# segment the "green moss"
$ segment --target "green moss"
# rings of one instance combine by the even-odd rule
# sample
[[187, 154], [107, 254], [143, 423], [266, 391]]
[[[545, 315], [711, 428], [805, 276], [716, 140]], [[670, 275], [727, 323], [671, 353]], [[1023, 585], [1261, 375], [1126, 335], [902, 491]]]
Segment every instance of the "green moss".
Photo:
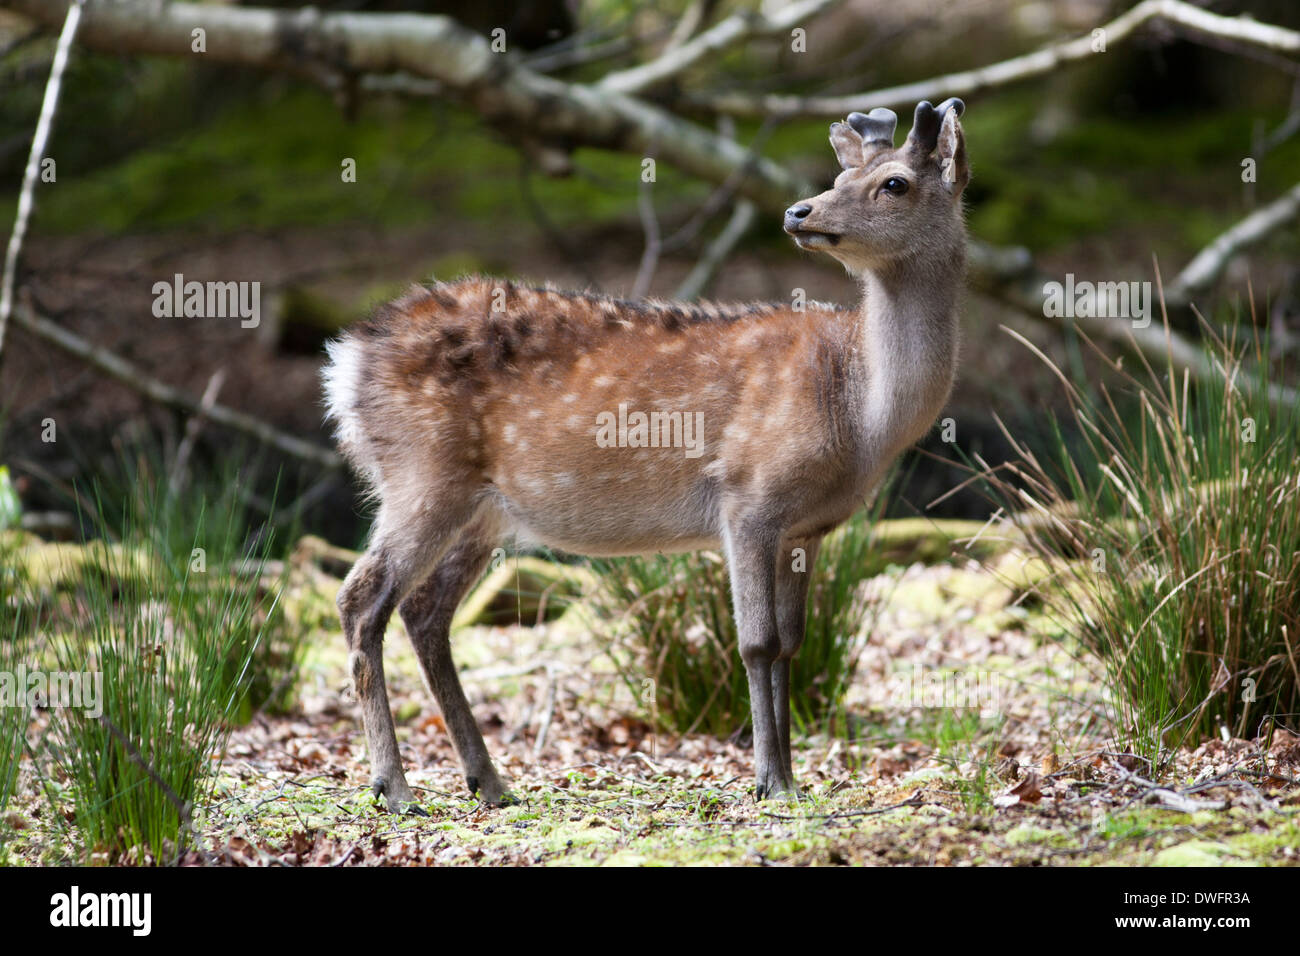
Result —
[[[459, 216], [479, 226], [518, 221], [522, 199], [518, 181], [522, 162], [516, 150], [469, 114], [422, 104], [367, 101], [354, 122], [348, 122], [329, 97], [309, 88], [269, 86], [260, 94], [203, 121], [170, 142], [153, 143], [106, 165], [82, 170], [60, 165], [58, 186], [44, 189], [35, 228], [45, 233], [119, 232], [190, 227], [221, 231], [362, 222], [384, 227], [440, 222]], [[575, 157], [583, 174], [563, 181], [534, 177], [533, 190], [557, 226], [634, 214], [640, 168], [637, 158], [580, 150]], [[680, 176], [662, 166], [658, 178], [672, 194]], [[344, 160], [355, 161], [355, 182], [343, 181]]]

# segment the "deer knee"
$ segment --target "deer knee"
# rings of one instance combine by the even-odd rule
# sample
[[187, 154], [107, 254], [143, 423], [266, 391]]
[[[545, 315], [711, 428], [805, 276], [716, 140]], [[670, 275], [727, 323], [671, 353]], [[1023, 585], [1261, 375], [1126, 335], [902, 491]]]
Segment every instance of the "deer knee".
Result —
[[336, 602], [348, 646], [353, 650], [365, 648], [369, 645], [382, 642], [383, 631], [392, 612], [394, 601], [394, 589], [383, 560], [368, 553], [354, 567], [341, 586]]
[[775, 658], [780, 661], [790, 661], [796, 656], [802, 645], [804, 636], [800, 634], [797, 639], [788, 639], [783, 636]]
[[778, 637], [774, 631], [769, 631], [761, 634], [748, 637], [742, 636], [740, 642], [740, 655], [743, 662], [747, 665], [768, 665], [777, 658], [781, 651], [781, 647]]

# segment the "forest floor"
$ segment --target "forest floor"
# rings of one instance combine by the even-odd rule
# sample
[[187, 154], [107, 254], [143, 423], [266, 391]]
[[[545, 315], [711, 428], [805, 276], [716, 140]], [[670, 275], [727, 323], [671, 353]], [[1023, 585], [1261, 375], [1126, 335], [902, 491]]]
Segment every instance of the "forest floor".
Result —
[[[993, 567], [950, 561], [895, 566], [869, 583], [882, 602], [867, 635], [849, 698], [847, 727], [796, 734], [794, 765], [803, 800], [755, 802], [749, 740], [668, 734], [643, 715], [600, 646], [570, 615], [540, 626], [465, 627], [453, 639], [464, 685], [491, 752], [520, 803], [496, 810], [480, 803], [467, 792], [442, 718], [425, 688], [399, 622], [391, 626], [386, 647], [388, 679], [404, 766], [427, 817], [392, 817], [372, 794], [358, 706], [348, 684], [342, 636], [323, 628], [313, 635], [295, 705], [287, 715], [259, 715], [229, 738], [212, 794], [194, 818], [203, 848], [187, 852], [185, 863], [227, 865], [622, 865], [626, 864], [1105, 865], [1300, 865], [1300, 739], [1278, 728], [1269, 740], [1214, 739], [1179, 754], [1157, 781], [1138, 758], [1110, 749], [1092, 665], [1045, 632], [1040, 615], [1019, 605], [1009, 580], [1014, 552]], [[32, 786], [24, 786], [7, 814], [12, 862], [72, 862], [75, 853]]]

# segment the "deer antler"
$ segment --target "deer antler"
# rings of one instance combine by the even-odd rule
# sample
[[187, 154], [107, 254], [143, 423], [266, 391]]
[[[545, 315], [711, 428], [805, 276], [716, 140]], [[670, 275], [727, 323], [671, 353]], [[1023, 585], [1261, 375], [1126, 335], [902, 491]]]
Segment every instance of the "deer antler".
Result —
[[918, 103], [915, 110], [913, 125], [907, 140], [909, 144], [928, 153], [936, 147], [940, 130], [945, 116], [950, 109], [954, 109], [959, 118], [964, 112], [964, 102], [958, 98], [952, 97], [942, 102], [937, 109], [928, 101], [923, 100]]
[[861, 137], [865, 146], [876, 142], [888, 148], [893, 148], [898, 116], [891, 110], [886, 108], [875, 108], [868, 114], [857, 112], [850, 113], [847, 119], [848, 125], [854, 129]]

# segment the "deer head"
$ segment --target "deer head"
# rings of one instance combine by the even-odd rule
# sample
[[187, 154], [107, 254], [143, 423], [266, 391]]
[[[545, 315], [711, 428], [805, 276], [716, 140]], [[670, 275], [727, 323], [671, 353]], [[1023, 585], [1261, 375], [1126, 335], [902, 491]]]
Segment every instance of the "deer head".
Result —
[[936, 108], [924, 100], [917, 105], [912, 129], [902, 147], [894, 148], [896, 113], [880, 107], [867, 114], [851, 113], [845, 123], [835, 122], [830, 127], [830, 142], [843, 169], [830, 190], [792, 205], [785, 213], [784, 228], [803, 249], [823, 251], [841, 262], [852, 273], [888, 267], [890, 263], [943, 252], [961, 229], [960, 195], [970, 177], [960, 120], [965, 104], [952, 97]]

